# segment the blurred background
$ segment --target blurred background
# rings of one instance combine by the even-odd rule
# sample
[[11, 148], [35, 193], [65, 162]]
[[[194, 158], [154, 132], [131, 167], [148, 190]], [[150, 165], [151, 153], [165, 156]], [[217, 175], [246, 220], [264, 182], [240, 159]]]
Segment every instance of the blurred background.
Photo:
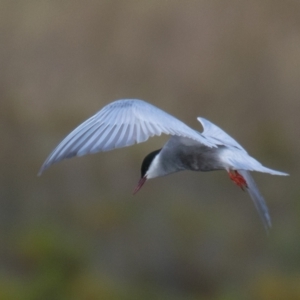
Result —
[[[0, 5], [0, 161], [1, 165], [0, 198], [0, 299], [107, 299], [111, 300], [124, 299], [234, 299], [300, 299], [300, 187], [299, 183], [300, 71], [300, 2], [295, 0], [279, 1], [275, 0], [233, 1], [210, 0], [192, 1], [71, 1], [45, 0], [41, 1], [1, 0]], [[235, 186], [224, 172], [197, 173], [184, 172], [148, 182], [136, 196], [131, 194], [140, 176], [140, 163], [148, 153], [161, 147], [168, 137], [153, 138], [146, 143], [110, 152], [69, 160], [53, 166], [40, 177], [36, 175], [43, 162], [56, 145], [74, 128], [108, 103], [119, 98], [137, 98], [146, 100], [174, 115], [195, 129], [202, 130], [195, 117], [202, 116], [217, 124], [240, 142], [249, 152], [266, 166], [290, 173], [290, 178], [255, 173], [254, 177], [267, 201], [273, 221], [273, 227], [268, 237], [248, 195]]]

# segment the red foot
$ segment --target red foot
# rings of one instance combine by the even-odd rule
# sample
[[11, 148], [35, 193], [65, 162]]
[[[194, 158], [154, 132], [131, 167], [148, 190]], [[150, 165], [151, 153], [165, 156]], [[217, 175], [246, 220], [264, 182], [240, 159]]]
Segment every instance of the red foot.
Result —
[[236, 171], [229, 171], [228, 173], [231, 180], [240, 187], [241, 187], [242, 190], [244, 190], [244, 188], [248, 188], [247, 183], [243, 176], [240, 174], [235, 170]]

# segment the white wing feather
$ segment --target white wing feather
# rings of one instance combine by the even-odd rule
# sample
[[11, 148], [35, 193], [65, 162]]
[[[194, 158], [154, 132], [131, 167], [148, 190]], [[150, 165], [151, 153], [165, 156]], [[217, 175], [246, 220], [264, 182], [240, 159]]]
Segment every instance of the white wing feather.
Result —
[[268, 208], [263, 197], [260, 193], [258, 189], [254, 180], [248, 171], [242, 170], [238, 170], [239, 174], [243, 176], [243, 177], [246, 181], [247, 185], [247, 190], [261, 218], [265, 228], [268, 233], [268, 229], [271, 228], [271, 219], [269, 213]]
[[261, 218], [267, 233], [271, 226], [271, 220], [266, 203], [249, 171], [256, 171], [268, 173], [275, 175], [281, 175], [286, 176], [288, 174], [265, 167], [259, 162], [248, 154], [244, 148], [220, 128], [204, 118], [197, 117], [198, 121], [202, 124], [204, 130], [202, 134], [208, 140], [221, 146], [225, 146], [219, 155], [225, 166], [228, 170], [232, 169], [237, 171], [245, 180], [247, 184], [247, 188], [246, 189], [250, 196]]
[[208, 140], [218, 145], [223, 145], [229, 147], [234, 147], [246, 153], [247, 153], [245, 149], [235, 140], [224, 131], [220, 128], [214, 124], [204, 118], [200, 117], [196, 118], [201, 124], [203, 126], [203, 130], [202, 135]]
[[218, 145], [226, 147], [220, 152], [220, 159], [224, 162], [224, 166], [229, 169], [240, 170], [255, 171], [267, 173], [274, 175], [278, 175], [285, 176], [289, 174], [282, 172], [278, 171], [265, 167], [259, 162], [248, 154], [244, 148], [236, 141], [219, 127], [207, 120], [203, 118], [197, 117], [198, 121], [202, 124], [204, 131], [203, 129], [202, 135], [209, 141]]
[[80, 125], [69, 134], [54, 150], [49, 156], [42, 166], [39, 173], [40, 174], [51, 165], [64, 159], [76, 156], [81, 156], [92, 153], [105, 151], [128, 146], [146, 141], [150, 137], [163, 134], [180, 136], [189, 138], [209, 147], [217, 147], [213, 140], [209, 140], [200, 133], [192, 129], [182, 122], [164, 111], [144, 101], [135, 99], [125, 99], [116, 101], [109, 104], [93, 116]]

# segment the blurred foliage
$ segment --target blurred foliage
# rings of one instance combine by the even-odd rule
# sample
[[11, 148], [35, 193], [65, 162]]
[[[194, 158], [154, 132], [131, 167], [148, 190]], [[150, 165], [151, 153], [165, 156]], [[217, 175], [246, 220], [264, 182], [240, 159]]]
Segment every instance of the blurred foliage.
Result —
[[[277, 300], [300, 299], [300, 187], [298, 181], [299, 166], [300, 88], [300, 2], [295, 0], [214, 1], [109, 1], [38, 1], [2, 0], [0, 4], [0, 143], [0, 299], [10, 300], [67, 299], [117, 299], [233, 300], [238, 299]], [[292, 174], [287, 178], [258, 174], [254, 175], [270, 209], [274, 225], [268, 237], [248, 196], [230, 183], [225, 172], [196, 173], [188, 172], [151, 181], [133, 198], [132, 191], [140, 175], [140, 164], [144, 156], [166, 141], [166, 137], [152, 139], [141, 145], [64, 162], [51, 168], [39, 179], [36, 174], [46, 156], [68, 132], [107, 103], [120, 98], [138, 98], [146, 100], [177, 116], [186, 123], [200, 129], [196, 116], [203, 116], [218, 124], [239, 141], [255, 157], [267, 166]]]

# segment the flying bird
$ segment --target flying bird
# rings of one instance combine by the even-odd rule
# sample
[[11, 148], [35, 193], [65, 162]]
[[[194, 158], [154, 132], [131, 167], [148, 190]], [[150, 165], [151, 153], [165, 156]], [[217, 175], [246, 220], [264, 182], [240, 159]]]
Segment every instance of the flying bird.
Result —
[[241, 145], [216, 125], [201, 117], [196, 118], [204, 128], [202, 133], [191, 128], [173, 116], [145, 101], [136, 99], [125, 99], [115, 101], [107, 105], [97, 113], [73, 130], [53, 151], [46, 160], [39, 171], [39, 175], [51, 165], [67, 158], [116, 149], [147, 141], [149, 137], [159, 136], [163, 133], [171, 136], [163, 147], [148, 154], [144, 159], [141, 166], [141, 177], [135, 190], [134, 195], [148, 179], [168, 175], [182, 170], [203, 171], [226, 170], [231, 180], [241, 188], [249, 193], [261, 218], [266, 229], [271, 228], [271, 221], [267, 206], [254, 181], [249, 171], [254, 171], [285, 176], [289, 174], [267, 168], [249, 155]]

